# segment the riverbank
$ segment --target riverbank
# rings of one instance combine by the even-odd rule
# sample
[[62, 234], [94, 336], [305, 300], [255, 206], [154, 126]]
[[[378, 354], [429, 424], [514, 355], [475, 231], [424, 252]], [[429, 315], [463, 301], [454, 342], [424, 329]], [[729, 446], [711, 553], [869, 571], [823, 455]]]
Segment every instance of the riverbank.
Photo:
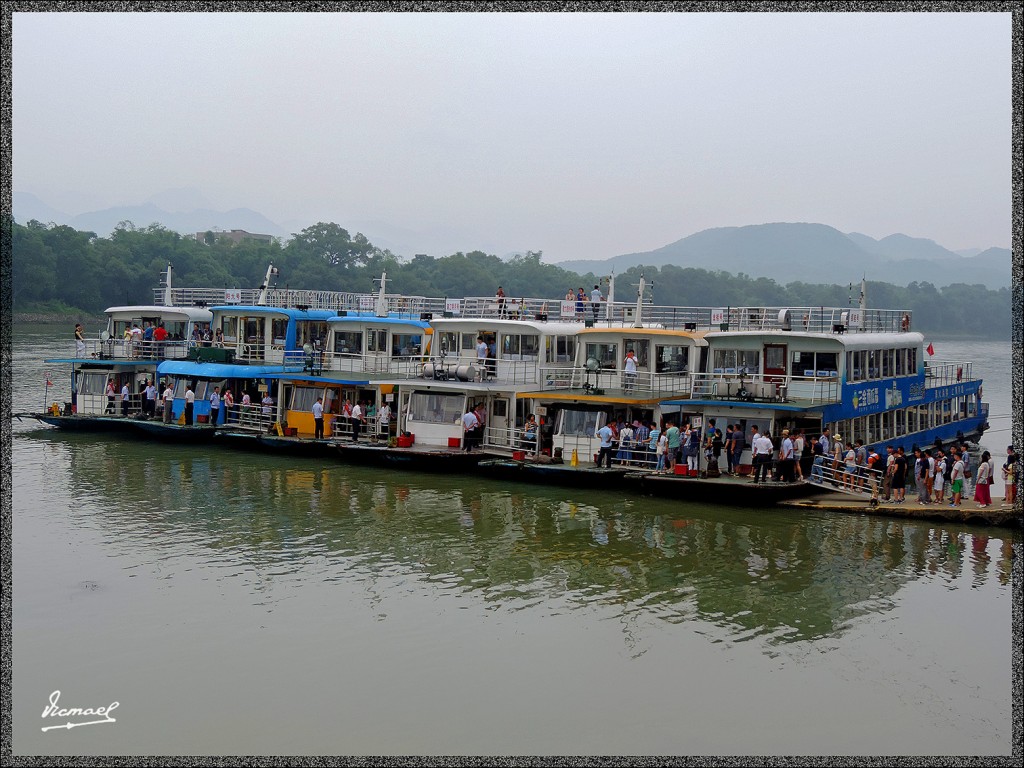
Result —
[[81, 323], [85, 326], [99, 325], [106, 327], [106, 317], [102, 314], [96, 315], [88, 313], [72, 311], [67, 313], [53, 312], [21, 312], [12, 314], [12, 323], [17, 324], [48, 324]]

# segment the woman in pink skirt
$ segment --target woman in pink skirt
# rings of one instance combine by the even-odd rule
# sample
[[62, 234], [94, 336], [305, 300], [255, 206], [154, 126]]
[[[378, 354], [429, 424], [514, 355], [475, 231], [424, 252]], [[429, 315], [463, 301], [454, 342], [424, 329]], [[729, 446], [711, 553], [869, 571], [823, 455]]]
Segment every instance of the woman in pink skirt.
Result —
[[974, 500], [978, 503], [980, 507], [987, 507], [991, 505], [990, 487], [991, 481], [992, 467], [990, 461], [990, 453], [986, 451], [982, 454], [975, 484], [975, 489]]

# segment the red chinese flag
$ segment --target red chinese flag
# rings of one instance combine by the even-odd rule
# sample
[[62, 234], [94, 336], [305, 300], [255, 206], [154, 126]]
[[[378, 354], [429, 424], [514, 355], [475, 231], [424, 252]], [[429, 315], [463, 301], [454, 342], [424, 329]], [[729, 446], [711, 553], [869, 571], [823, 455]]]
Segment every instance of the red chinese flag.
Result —
[[933, 346], [930, 342], [926, 350], [930, 357], [934, 355], [934, 350]]

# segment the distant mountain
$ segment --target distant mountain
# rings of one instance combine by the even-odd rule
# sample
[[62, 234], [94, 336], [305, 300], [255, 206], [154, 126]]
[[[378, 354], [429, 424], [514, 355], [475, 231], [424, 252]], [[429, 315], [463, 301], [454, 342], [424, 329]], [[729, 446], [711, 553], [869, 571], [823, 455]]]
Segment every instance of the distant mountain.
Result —
[[145, 202], [167, 211], [183, 213], [200, 209], [212, 209], [213, 205], [209, 201], [197, 188], [188, 187], [164, 190], [152, 196]]
[[13, 214], [16, 221], [23, 224], [33, 220], [46, 224], [52, 223], [60, 225], [68, 223], [72, 217], [66, 213], [57, 210], [51, 207], [34, 195], [30, 193], [14, 191], [12, 195], [12, 202]]
[[990, 288], [1008, 287], [1011, 282], [1010, 251], [993, 247], [973, 258], [965, 258], [928, 240], [897, 234], [879, 240], [857, 233], [845, 234], [827, 225], [808, 223], [772, 223], [704, 230], [653, 251], [620, 255], [604, 261], [567, 261], [557, 263], [561, 267], [581, 273], [603, 274], [613, 270], [619, 272], [637, 265], [662, 266], [667, 264], [770, 278], [781, 284], [792, 282], [844, 284], [859, 281], [863, 275], [869, 279], [903, 285], [913, 282], [929, 282], [939, 287], [959, 282], [980, 283]]

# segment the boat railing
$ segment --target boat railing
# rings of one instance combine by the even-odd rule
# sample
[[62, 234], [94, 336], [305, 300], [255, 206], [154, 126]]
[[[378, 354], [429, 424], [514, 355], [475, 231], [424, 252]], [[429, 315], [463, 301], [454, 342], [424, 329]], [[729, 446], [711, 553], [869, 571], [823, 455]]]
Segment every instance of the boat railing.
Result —
[[840, 402], [840, 387], [837, 376], [803, 377], [786, 375], [752, 374], [730, 374], [713, 372], [693, 374], [692, 397], [696, 399], [713, 399], [770, 402], [808, 401], [812, 404]]
[[311, 373], [349, 373], [387, 375], [397, 378], [412, 378], [418, 376], [422, 368], [424, 357], [420, 355], [391, 356], [315, 351], [309, 354], [299, 350], [293, 359]]
[[925, 365], [925, 382], [927, 387], [936, 387], [965, 382], [974, 380], [973, 371], [973, 363], [966, 361], [944, 361], [926, 360]]
[[230, 407], [225, 409], [224, 423], [217, 426], [242, 432], [267, 433], [277, 420], [274, 406], [270, 406], [267, 413], [267, 407], [258, 402], [247, 405], [236, 403]]
[[641, 370], [632, 375], [627, 373], [611, 369], [600, 369], [596, 371], [590, 371], [581, 366], [552, 366], [541, 368], [540, 386], [541, 390], [569, 390], [580, 389], [595, 394], [609, 390], [635, 397], [663, 397], [672, 396], [685, 397], [690, 394], [693, 379], [687, 371], [654, 372]]
[[816, 484], [831, 488], [836, 491], [866, 498], [876, 498], [883, 482], [885, 474], [883, 470], [861, 465], [848, 468], [844, 460], [831, 456], [816, 457], [809, 477], [804, 478], [805, 482]]
[[[909, 310], [861, 309], [854, 307], [789, 307], [785, 306], [695, 307], [659, 305], [645, 299], [642, 311], [642, 325], [694, 331], [787, 331], [815, 333], [904, 332], [912, 330], [912, 314]], [[636, 302], [584, 302], [580, 312], [576, 302], [534, 297], [506, 297], [502, 303], [496, 296], [455, 298], [386, 294], [385, 299], [389, 315], [414, 319], [430, 319], [446, 317], [591, 322], [600, 326], [629, 327], [636, 322]], [[312, 309], [366, 313], [378, 310], [379, 296], [373, 293], [284, 289], [268, 289], [263, 304], [270, 307]], [[259, 300], [259, 289], [176, 288], [171, 291], [170, 306], [255, 305]], [[163, 306], [167, 298], [165, 289], [155, 288], [154, 303]]]
[[[190, 341], [170, 340], [161, 342], [151, 341], [137, 341], [130, 339], [117, 339], [111, 338], [106, 340], [98, 339], [86, 339], [84, 357], [102, 360], [122, 360], [137, 359], [141, 361], [151, 360], [186, 359], [190, 349], [195, 346], [195, 342]], [[75, 357], [83, 357], [76, 347]]]

